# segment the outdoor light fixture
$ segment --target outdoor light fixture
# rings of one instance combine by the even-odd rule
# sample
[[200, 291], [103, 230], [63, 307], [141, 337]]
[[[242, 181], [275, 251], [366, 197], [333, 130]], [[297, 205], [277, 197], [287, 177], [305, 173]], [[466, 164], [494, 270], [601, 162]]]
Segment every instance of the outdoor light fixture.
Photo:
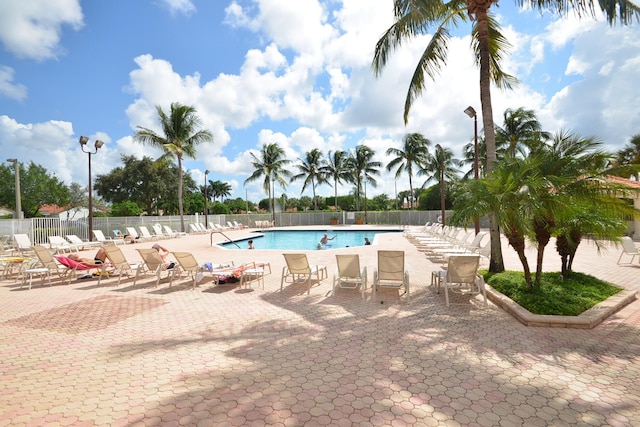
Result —
[[206, 228], [208, 228], [208, 205], [207, 184], [207, 175], [209, 174], [209, 170], [205, 170], [204, 175], [204, 199], [205, 197], [204, 205], [205, 225]]
[[436, 144], [435, 147], [436, 149], [440, 150], [441, 154], [440, 165], [440, 180], [441, 202], [441, 223], [444, 228], [445, 224], [445, 193], [444, 170], [444, 150], [440, 144]]
[[96, 140], [94, 145], [95, 149], [94, 151], [89, 150], [85, 149], [89, 141], [89, 138], [85, 136], [80, 136], [79, 141], [81, 148], [83, 152], [88, 154], [88, 176], [89, 180], [88, 187], [88, 235], [89, 242], [93, 240], [93, 205], [92, 182], [91, 162], [91, 158], [92, 154], [96, 154], [98, 150], [105, 144], [100, 140]]
[[[471, 105], [464, 110], [464, 113], [468, 116], [474, 119], [474, 179], [478, 180], [479, 176], [478, 151], [478, 142], [477, 119], [477, 115], [475, 110]], [[475, 223], [475, 233], [476, 235], [480, 232], [480, 227], [479, 218], [476, 218]]]
[[22, 219], [23, 215], [22, 213], [21, 200], [20, 180], [19, 175], [19, 164], [17, 159], [7, 159], [6, 161], [13, 164], [14, 168], [15, 180], [15, 196], [16, 204], [14, 218], [18, 219]]

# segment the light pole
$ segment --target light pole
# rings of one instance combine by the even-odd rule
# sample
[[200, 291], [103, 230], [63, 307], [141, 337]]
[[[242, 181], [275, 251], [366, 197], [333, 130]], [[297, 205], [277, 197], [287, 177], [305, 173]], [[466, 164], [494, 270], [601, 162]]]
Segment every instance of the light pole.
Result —
[[79, 141], [82, 151], [88, 154], [88, 213], [88, 237], [89, 241], [93, 241], [93, 205], [92, 182], [91, 162], [91, 158], [92, 154], [96, 154], [97, 152], [104, 144], [101, 140], [96, 140], [94, 146], [96, 150], [93, 151], [86, 149], [87, 143], [89, 142], [89, 138], [85, 136], [80, 136]]
[[444, 170], [444, 150], [440, 144], [436, 144], [435, 148], [440, 150], [441, 154], [440, 165], [440, 181], [441, 203], [441, 223], [444, 228], [445, 224], [445, 193]]
[[[476, 181], [479, 177], [478, 142], [477, 119], [477, 114], [475, 110], [471, 105], [464, 110], [465, 114], [474, 119], [474, 178]], [[479, 218], [475, 218], [475, 234], [477, 235], [480, 230], [480, 223]]]
[[23, 218], [21, 203], [20, 177], [19, 176], [19, 164], [17, 159], [7, 159], [6, 162], [13, 163], [15, 175], [15, 196], [16, 204], [14, 218], [19, 219]]
[[209, 229], [208, 228], [208, 204], [207, 183], [207, 176], [209, 172], [209, 170], [205, 170], [204, 175], [204, 199], [205, 197], [204, 204], [205, 228]]

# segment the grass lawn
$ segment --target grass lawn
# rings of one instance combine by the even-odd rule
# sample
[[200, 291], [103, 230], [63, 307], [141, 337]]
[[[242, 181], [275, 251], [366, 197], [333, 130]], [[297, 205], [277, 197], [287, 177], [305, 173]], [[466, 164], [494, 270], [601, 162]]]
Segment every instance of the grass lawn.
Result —
[[563, 277], [559, 272], [553, 273], [543, 273], [540, 287], [530, 289], [526, 286], [522, 272], [507, 271], [502, 273], [495, 274], [484, 272], [485, 281], [494, 288], [534, 314], [547, 315], [559, 315], [574, 316], [578, 315], [622, 290], [622, 289], [589, 275], [573, 272], [567, 277]]

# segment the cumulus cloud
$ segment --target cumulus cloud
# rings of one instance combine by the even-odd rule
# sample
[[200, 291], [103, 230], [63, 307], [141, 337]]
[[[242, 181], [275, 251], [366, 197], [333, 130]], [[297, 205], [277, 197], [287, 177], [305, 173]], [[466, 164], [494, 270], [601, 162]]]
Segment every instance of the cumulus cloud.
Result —
[[75, 30], [81, 29], [84, 25], [82, 12], [79, 0], [31, 0], [27, 1], [15, 0], [3, 0], [0, 4], [0, 40], [6, 49], [18, 57], [39, 60], [44, 60], [57, 57], [62, 50], [60, 43], [62, 28], [68, 26]]
[[0, 94], [7, 97], [18, 101], [22, 101], [26, 99], [27, 95], [27, 89], [25, 85], [17, 83], [13, 83], [15, 73], [13, 67], [4, 66], [0, 66]]
[[195, 12], [196, 8], [191, 0], [162, 0], [161, 2], [163, 6], [169, 9], [172, 14], [180, 14], [189, 15]]

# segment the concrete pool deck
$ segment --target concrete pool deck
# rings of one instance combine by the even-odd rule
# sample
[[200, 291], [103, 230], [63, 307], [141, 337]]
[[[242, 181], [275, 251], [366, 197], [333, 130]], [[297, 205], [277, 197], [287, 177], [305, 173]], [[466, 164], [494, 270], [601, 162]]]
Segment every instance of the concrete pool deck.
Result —
[[[631, 303], [591, 330], [527, 327], [491, 303], [486, 307], [478, 300], [461, 300], [446, 308], [443, 295], [429, 287], [431, 272], [441, 266], [430, 262], [401, 234], [385, 235], [371, 246], [336, 250], [307, 251], [310, 263], [328, 265], [329, 276], [307, 296], [303, 286], [287, 284], [280, 293], [280, 277], [284, 261], [280, 251], [227, 250], [211, 246], [208, 234], [159, 241], [170, 250], [192, 252], [199, 262], [270, 262], [273, 272], [265, 277], [265, 290], [255, 284], [247, 290], [235, 285], [214, 286], [208, 277], [193, 291], [187, 278], [155, 288], [151, 276], [134, 285], [127, 279], [117, 288], [111, 278], [98, 287], [97, 280], [58, 281], [51, 287], [36, 282], [30, 291], [11, 279], [0, 280], [0, 425], [101, 426], [189, 425], [208, 426], [438, 426], [640, 425], [640, 303]], [[371, 281], [378, 248], [404, 250], [411, 279], [411, 303], [407, 305], [397, 291], [380, 292], [377, 301], [361, 301], [359, 292], [342, 289], [330, 294], [336, 253], [358, 253]], [[614, 248], [599, 255], [593, 243], [583, 242], [573, 268], [635, 291], [640, 287], [640, 264], [615, 265], [621, 250]], [[551, 244], [545, 254], [545, 270], [559, 270], [559, 259]], [[136, 249], [150, 247], [154, 242], [120, 246], [129, 260], [140, 260]], [[513, 250], [503, 243], [506, 268], [520, 269]], [[224, 232], [234, 240], [246, 236], [246, 230]], [[527, 250], [531, 262], [534, 250]]]

